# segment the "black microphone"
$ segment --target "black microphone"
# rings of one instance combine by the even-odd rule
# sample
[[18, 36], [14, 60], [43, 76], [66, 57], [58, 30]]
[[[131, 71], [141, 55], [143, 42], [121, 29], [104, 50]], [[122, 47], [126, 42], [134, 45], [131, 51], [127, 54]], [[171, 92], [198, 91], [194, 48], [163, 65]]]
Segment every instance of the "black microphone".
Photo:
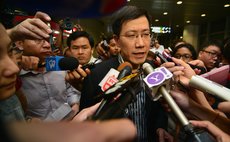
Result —
[[155, 98], [154, 94], [159, 94], [163, 96], [163, 97], [166, 101], [182, 125], [183, 126], [183, 130], [186, 132], [187, 136], [186, 141], [193, 142], [199, 142], [203, 141], [214, 142], [216, 141], [209, 133], [203, 130], [199, 129], [194, 129], [194, 127], [190, 124], [188, 120], [185, 116], [181, 110], [175, 102], [169, 93], [165, 86], [169, 85], [169, 81], [172, 76], [169, 76], [168, 74], [168, 78], [166, 73], [165, 75], [165, 72], [167, 69], [163, 67], [164, 69], [164, 71], [163, 72], [161, 67], [161, 69], [156, 69], [154, 70], [150, 64], [146, 63], [144, 63], [142, 67], [144, 71], [144, 72], [147, 76], [144, 80], [146, 84], [150, 87], [153, 92], [152, 94], [153, 96], [151, 97]]
[[104, 99], [107, 101], [105, 105], [101, 108], [101, 110], [94, 114], [92, 117], [93, 120], [105, 120], [117, 118], [121, 118], [123, 115], [125, 108], [136, 98], [135, 95], [142, 89], [141, 82], [139, 78], [139, 74], [136, 73], [125, 77], [107, 90], [105, 92], [103, 95], [104, 95]]
[[[105, 95], [109, 97], [105, 97], [103, 93], [101, 96], [100, 94], [100, 97], [104, 97], [104, 98], [100, 105], [96, 111], [93, 117], [93, 119], [98, 119], [98, 118], [101, 113], [102, 111], [103, 113], [104, 107], [105, 109], [114, 98], [116, 96], [112, 95]], [[132, 66], [129, 62], [125, 62], [121, 64], [120, 64], [118, 68], [118, 72], [119, 71], [121, 72], [119, 73], [117, 78], [118, 80], [119, 81], [126, 76], [131, 74], [132, 72]], [[109, 89], [113, 87], [115, 86], [111, 86]], [[106, 92], [108, 89], [105, 91]], [[116, 95], [117, 97], [117, 94]]]
[[128, 62], [123, 62], [125, 63], [121, 63], [118, 68], [117, 70], [121, 72], [118, 74], [117, 80], [118, 79], [119, 80], [126, 76], [131, 74], [132, 72], [132, 65]]
[[48, 71], [58, 71], [69, 70], [73, 70], [77, 68], [79, 64], [78, 60], [74, 57], [70, 57], [56, 56], [49, 56], [51, 57], [47, 57], [46, 60], [45, 64], [47, 72]]

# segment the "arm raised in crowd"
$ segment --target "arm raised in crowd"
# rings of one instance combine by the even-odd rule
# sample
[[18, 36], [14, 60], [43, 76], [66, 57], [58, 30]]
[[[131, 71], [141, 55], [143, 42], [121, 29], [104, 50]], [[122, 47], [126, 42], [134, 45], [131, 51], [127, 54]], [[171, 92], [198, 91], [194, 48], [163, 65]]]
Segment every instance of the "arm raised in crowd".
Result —
[[29, 18], [25, 20], [19, 24], [12, 28], [7, 30], [7, 32], [12, 41], [15, 41], [28, 38], [31, 39], [38, 39], [49, 38], [49, 34], [53, 32], [52, 31], [49, 26], [45, 23], [51, 21], [51, 18], [45, 13], [41, 12], [37, 12], [34, 18]]
[[168, 62], [161, 65], [164, 66], [174, 74], [174, 76], [176, 83], [180, 83], [182, 85], [187, 89], [189, 93], [188, 94], [193, 100], [197, 102], [201, 105], [211, 110], [213, 110], [209, 104], [203, 93], [203, 92], [197, 90], [193, 88], [189, 87], [189, 81], [193, 75], [197, 75], [196, 74], [194, 71], [188, 64], [181, 60], [180, 59], [172, 58], [173, 62]]

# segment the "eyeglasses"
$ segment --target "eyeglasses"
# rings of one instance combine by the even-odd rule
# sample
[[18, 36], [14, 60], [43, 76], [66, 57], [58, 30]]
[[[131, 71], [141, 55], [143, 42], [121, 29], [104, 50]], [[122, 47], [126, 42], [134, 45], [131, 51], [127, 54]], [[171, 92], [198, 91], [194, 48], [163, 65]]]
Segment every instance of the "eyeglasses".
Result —
[[132, 41], [136, 40], [139, 36], [144, 40], [149, 40], [151, 36], [152, 35], [148, 32], [144, 33], [140, 33], [142, 34], [134, 33], [128, 33], [123, 35], [119, 35], [125, 37], [126, 38], [131, 41]]
[[36, 44], [43, 45], [46, 43], [44, 42], [50, 42], [44, 39], [35, 39], [34, 41]]
[[216, 58], [214, 57], [220, 58], [221, 55], [219, 53], [207, 51], [206, 50], [202, 50], [203, 52], [208, 53], [208, 55], [214, 58]]
[[191, 58], [192, 56], [188, 54], [182, 54], [184, 55], [176, 54], [175, 53], [174, 57], [180, 59], [181, 58], [185, 60], [187, 60]]

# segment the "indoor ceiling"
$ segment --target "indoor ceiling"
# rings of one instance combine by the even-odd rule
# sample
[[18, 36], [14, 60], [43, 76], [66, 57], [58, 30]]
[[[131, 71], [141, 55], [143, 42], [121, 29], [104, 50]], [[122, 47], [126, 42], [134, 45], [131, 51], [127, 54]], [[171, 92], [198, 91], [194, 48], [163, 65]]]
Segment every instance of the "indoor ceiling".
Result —
[[[187, 24], [189, 24], [185, 22], [190, 21], [189, 25], [190, 24], [200, 24], [204, 22], [218, 20], [228, 16], [230, 16], [230, 7], [224, 7], [224, 5], [228, 4], [229, 6], [230, 2], [229, 0], [182, 0], [182, 4], [177, 4], [178, 0], [131, 0], [127, 3], [130, 5], [135, 5], [143, 8], [149, 11], [153, 19], [153, 25], [160, 26], [164, 26], [177, 27], [182, 26], [182, 27]], [[205, 17], [201, 17], [201, 13], [206, 15]], [[165, 12], [169, 13], [166, 15], [162, 14]]]
[[[81, 17], [88, 18], [92, 16], [99, 17], [107, 15], [99, 12], [106, 1], [110, 10], [113, 11], [126, 3], [129, 5], [135, 5], [143, 8], [147, 10], [151, 14], [153, 23], [151, 24], [154, 26], [166, 26], [170, 27], [174, 30], [178, 29], [179, 31], [183, 30], [184, 26], [188, 24], [197, 25], [201, 24], [205, 22], [221, 20], [227, 17], [230, 17], [230, 6], [224, 7], [226, 4], [230, 5], [230, 0], [182, 0], [182, 4], [177, 4], [178, 0], [126, 0], [108, 0], [81, 0], [67, 0], [63, 1], [49, 0], [50, 1], [42, 0], [38, 1], [24, 0], [19, 1], [11, 0], [4, 0], [10, 8], [20, 8], [27, 12], [34, 12], [38, 10], [41, 10], [48, 13], [53, 17], [62, 18], [64, 17], [81, 18]], [[105, 26], [111, 22], [110, 16], [102, 18], [96, 20], [103, 24]], [[88, 12], [84, 12], [84, 6], [82, 7], [83, 4], [87, 4], [87, 2], [92, 4], [85, 7]], [[201, 17], [202, 13], [206, 15], [205, 17]], [[162, 14], [167, 11], [167, 15]], [[107, 1], [114, 2], [112, 4]], [[187, 23], [188, 20], [191, 23]], [[225, 22], [225, 20], [222, 21]]]

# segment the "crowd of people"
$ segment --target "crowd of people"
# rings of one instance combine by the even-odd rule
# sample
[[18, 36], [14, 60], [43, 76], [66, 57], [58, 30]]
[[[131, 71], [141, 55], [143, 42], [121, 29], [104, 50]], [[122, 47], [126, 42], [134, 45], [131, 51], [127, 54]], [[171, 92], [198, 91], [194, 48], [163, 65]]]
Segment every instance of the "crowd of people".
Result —
[[[213, 103], [210, 98], [213, 94], [208, 94], [190, 86], [189, 82], [192, 77], [198, 75], [220, 68], [225, 65], [229, 65], [230, 60], [229, 56], [230, 42], [229, 38], [221, 42], [217, 40], [210, 40], [202, 45], [199, 52], [189, 43], [185, 41], [176, 43], [171, 52], [163, 47], [156, 38], [151, 45], [151, 18], [146, 10], [133, 6], [125, 6], [112, 15], [115, 17], [112, 26], [113, 34], [99, 42], [95, 46], [93, 37], [86, 30], [76, 31], [72, 32], [66, 40], [67, 47], [64, 56], [70, 57], [74, 57], [78, 60], [79, 64], [77, 68], [73, 70], [63, 71], [47, 71], [44, 65], [46, 57], [58, 55], [51, 49], [50, 37], [52, 33], [51, 27], [46, 23], [52, 20], [46, 13], [41, 12], [37, 12], [33, 18], [29, 18], [14, 26], [13, 28], [5, 29], [3, 24], [0, 24], [0, 71], [1, 75], [0, 82], [0, 104], [1, 140], [14, 142], [19, 141], [40, 141], [48, 142], [75, 141], [79, 142], [83, 141], [110, 142], [135, 141], [142, 142], [185, 141], [184, 135], [186, 135], [183, 128], [176, 117], [172, 115], [171, 109], [165, 101], [163, 97], [158, 100], [152, 100], [149, 96], [160, 94], [159, 91], [153, 92], [144, 81], [145, 76], [142, 66], [145, 62], [150, 63], [153, 68], [164, 67], [172, 73], [173, 77], [171, 81], [169, 92], [175, 102], [182, 111], [193, 127], [202, 128], [214, 137], [215, 141], [224, 142], [230, 141], [230, 100], [219, 100]], [[129, 86], [108, 99], [103, 98], [104, 92], [101, 83], [107, 75], [111, 68], [116, 69], [124, 62], [129, 62], [132, 67], [130, 74], [137, 76], [138, 80], [138, 87], [132, 90]], [[121, 113], [119, 117], [114, 118], [112, 114], [114, 113], [112, 107], [107, 113], [107, 117], [111, 115], [111, 119], [101, 120], [96, 120], [90, 119], [99, 111], [103, 111], [104, 107], [111, 107], [115, 104], [120, 105]], [[120, 96], [130, 95], [129, 90], [133, 96], [133, 100], [125, 104], [119, 104]], [[166, 56], [164, 61], [160, 57], [155, 55], [156, 50], [162, 54], [172, 55], [169, 60]], [[225, 86], [229, 88], [230, 81], [227, 75]], [[62, 120], [54, 119], [56, 115], [60, 116], [64, 115]], [[173, 121], [173, 124], [169, 123], [169, 119]], [[67, 112], [67, 107], [71, 114]]]

